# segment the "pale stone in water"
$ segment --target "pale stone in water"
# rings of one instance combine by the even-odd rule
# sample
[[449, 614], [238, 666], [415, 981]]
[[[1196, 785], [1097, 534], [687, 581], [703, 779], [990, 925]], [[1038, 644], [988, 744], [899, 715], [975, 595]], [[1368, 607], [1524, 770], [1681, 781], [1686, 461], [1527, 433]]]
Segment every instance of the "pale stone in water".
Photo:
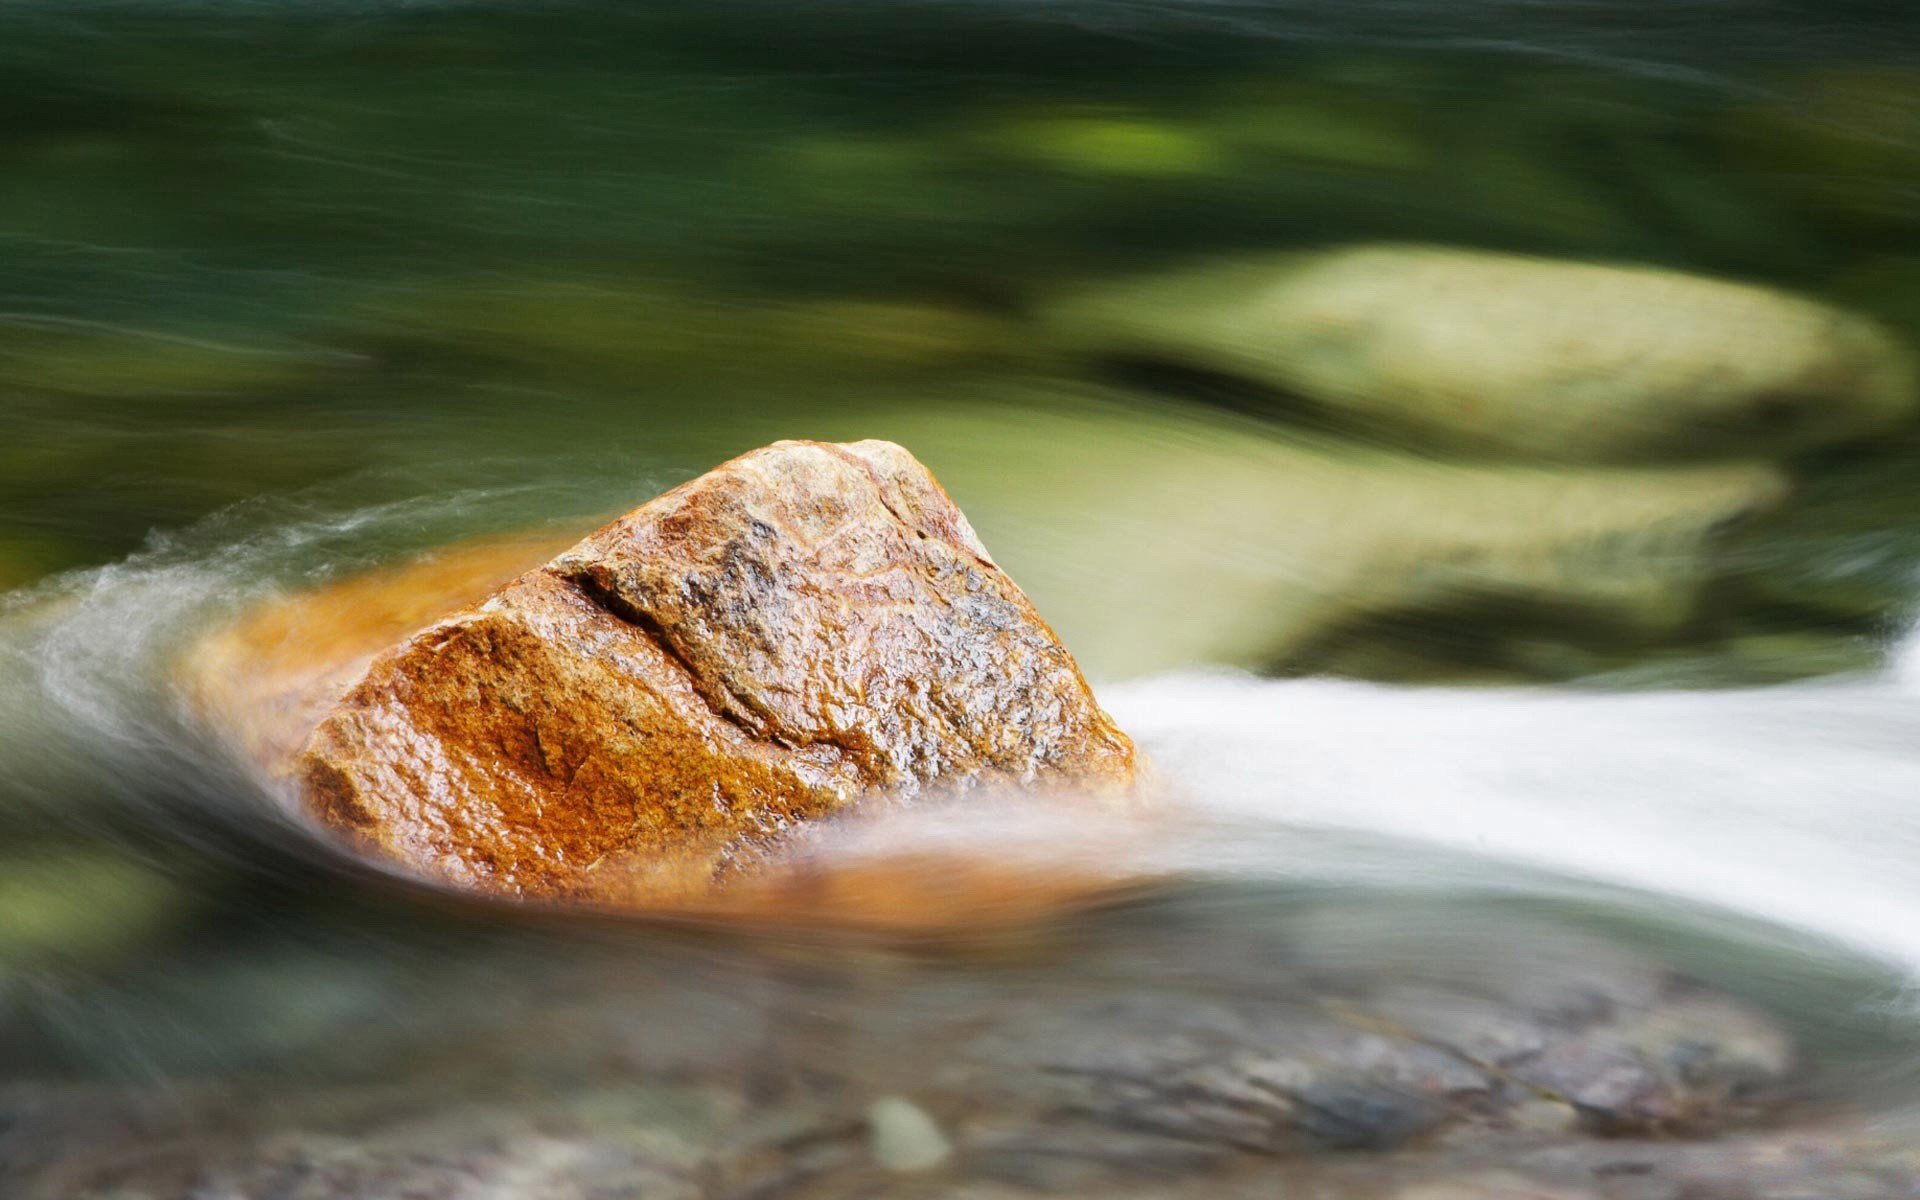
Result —
[[875, 1101], [867, 1111], [871, 1151], [875, 1162], [886, 1170], [904, 1173], [925, 1171], [940, 1167], [952, 1156], [952, 1145], [930, 1114], [903, 1096], [887, 1096]]
[[1371, 245], [1314, 253], [1256, 257], [1087, 287], [1042, 306], [1044, 325], [1068, 348], [1129, 359], [1158, 361], [1235, 375], [1298, 397], [1367, 432], [1396, 432], [1426, 444], [1570, 461], [1681, 458], [1707, 453], [1787, 453], [1868, 436], [1912, 420], [1917, 400], [1913, 357], [1888, 331], [1870, 319], [1775, 289], [1644, 267], [1596, 264], [1414, 245]]
[[1135, 399], [1110, 390], [1036, 382], [1017, 407], [957, 388], [946, 403], [889, 418], [884, 431], [927, 448], [930, 462], [993, 537], [998, 554], [1096, 677], [1129, 676], [1204, 662], [1251, 665], [1281, 662], [1355, 616], [1489, 595], [1581, 610], [1583, 618], [1658, 633], [1687, 620], [1716, 569], [1714, 553], [1724, 532], [1779, 505], [1790, 494], [1787, 473], [1768, 462], [1562, 467], [1502, 462], [1455, 463], [1280, 430], [1245, 417]]

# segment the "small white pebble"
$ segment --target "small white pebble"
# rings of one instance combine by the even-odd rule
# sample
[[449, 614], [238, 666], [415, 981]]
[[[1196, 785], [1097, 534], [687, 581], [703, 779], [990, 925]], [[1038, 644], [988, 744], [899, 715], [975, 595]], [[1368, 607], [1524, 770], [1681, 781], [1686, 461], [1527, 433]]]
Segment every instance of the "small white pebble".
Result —
[[873, 1102], [867, 1110], [871, 1154], [878, 1165], [887, 1170], [897, 1172], [915, 1172], [933, 1169], [945, 1163], [952, 1156], [952, 1146], [932, 1116], [902, 1096], [885, 1096]]
[[1565, 1134], [1573, 1132], [1579, 1125], [1579, 1113], [1565, 1101], [1539, 1097], [1519, 1103], [1506, 1114], [1506, 1123], [1515, 1128], [1537, 1133]]

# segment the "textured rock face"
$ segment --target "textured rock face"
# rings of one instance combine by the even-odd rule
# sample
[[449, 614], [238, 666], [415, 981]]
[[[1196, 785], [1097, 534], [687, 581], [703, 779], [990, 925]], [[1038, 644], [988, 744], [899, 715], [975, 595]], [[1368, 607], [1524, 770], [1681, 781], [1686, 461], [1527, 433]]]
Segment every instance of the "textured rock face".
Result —
[[[326, 704], [311, 734], [283, 768], [320, 820], [385, 855], [442, 880], [509, 895], [697, 905], [722, 880], [752, 872], [816, 820], [854, 804], [1002, 784], [1119, 795], [1132, 784], [1133, 748], [1099, 708], [1068, 653], [986, 552], [960, 512], [913, 457], [891, 443], [781, 443], [739, 458], [619, 519], [470, 608], [440, 620], [378, 657]], [[290, 674], [297, 687], [280, 711], [314, 712], [313, 687], [332, 683], [327, 671], [312, 667]], [[279, 736], [252, 739], [270, 753]]]
[[192, 705], [249, 759], [281, 775], [337, 698], [379, 655], [446, 614], [471, 607], [568, 546], [576, 539], [527, 535], [469, 542], [443, 549], [400, 567], [356, 576], [257, 607], [194, 647], [182, 669]]
[[1309, 403], [1367, 432], [1400, 432], [1430, 444], [1573, 461], [1682, 457], [1696, 453], [1784, 453], [1882, 431], [1913, 417], [1916, 398], [1913, 362], [1894, 336], [1873, 321], [1786, 292], [1662, 270], [1559, 261], [1427, 246], [1377, 245], [1232, 263], [1096, 287], [1058, 299], [1043, 315], [1067, 344], [1128, 359], [1168, 363], [1241, 377]]

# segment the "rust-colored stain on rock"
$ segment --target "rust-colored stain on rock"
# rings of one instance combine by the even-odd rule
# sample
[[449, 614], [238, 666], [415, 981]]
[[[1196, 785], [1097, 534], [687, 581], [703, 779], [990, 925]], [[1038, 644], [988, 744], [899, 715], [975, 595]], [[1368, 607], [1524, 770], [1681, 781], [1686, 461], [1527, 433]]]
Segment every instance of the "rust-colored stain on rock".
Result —
[[[437, 561], [268, 607], [204, 646], [193, 669], [207, 712], [242, 713], [240, 745], [293, 783], [306, 809], [357, 844], [439, 880], [511, 896], [734, 911], [740, 881], [758, 881], [769, 901], [824, 895], [816, 874], [771, 866], [823, 817], [1004, 784], [1046, 793], [1125, 797], [1134, 781], [1134, 747], [1098, 706], [1072, 659], [923, 466], [898, 445], [782, 442], [745, 455], [636, 509], [531, 570], [503, 579], [539, 542], [493, 543], [444, 554]], [[459, 609], [435, 621], [417, 609], [437, 598]]]

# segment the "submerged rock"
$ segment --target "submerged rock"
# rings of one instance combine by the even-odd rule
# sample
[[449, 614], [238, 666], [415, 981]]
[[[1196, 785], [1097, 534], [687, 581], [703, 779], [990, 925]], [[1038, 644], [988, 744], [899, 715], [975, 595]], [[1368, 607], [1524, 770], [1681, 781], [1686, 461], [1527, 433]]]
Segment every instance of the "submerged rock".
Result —
[[952, 1147], [936, 1122], [922, 1109], [903, 1097], [887, 1096], [875, 1101], [867, 1113], [872, 1153], [876, 1163], [889, 1171], [910, 1172], [930, 1170], [944, 1164], [952, 1155]]
[[[1408, 921], [1406, 957], [1385, 971], [1340, 959], [1394, 944], [1395, 927], [1354, 916], [1333, 925], [1345, 943], [1304, 923], [1290, 931], [1297, 944], [1251, 933], [1235, 946], [1272, 976], [1264, 985], [1245, 980], [1204, 994], [1156, 986], [1150, 977], [1120, 995], [1040, 1000], [971, 1040], [938, 1079], [955, 1092], [945, 1107], [971, 1112], [954, 1133], [965, 1152], [1016, 1177], [1127, 1142], [1146, 1165], [1332, 1150], [1387, 1150], [1443, 1138], [1461, 1146], [1511, 1130], [1546, 1136], [1687, 1136], [1761, 1119], [1777, 1112], [1791, 1087], [1797, 1062], [1788, 1036], [1772, 1019], [1728, 996], [1605, 943], [1570, 933], [1558, 945], [1541, 945], [1536, 930], [1514, 923], [1510, 952], [1479, 946], [1433, 922]], [[1437, 961], [1450, 948], [1458, 964]]]
[[1450, 643], [1476, 627], [1474, 614], [1490, 601], [1578, 631], [1603, 626], [1623, 645], [1661, 644], [1696, 620], [1726, 567], [1727, 535], [1789, 500], [1792, 482], [1780, 467], [1760, 462], [1564, 467], [1504, 462], [1456, 463], [1276, 429], [1245, 417], [1061, 385], [1030, 388], [1020, 409], [956, 389], [953, 402], [890, 418], [883, 427], [899, 439], [941, 448], [937, 469], [995, 536], [996, 550], [1095, 677], [1120, 677], [1208, 662], [1295, 669], [1320, 663], [1327, 638], [1372, 614], [1418, 611], [1444, 624]]
[[1781, 453], [1862, 437], [1910, 419], [1916, 406], [1914, 363], [1890, 332], [1866, 318], [1779, 291], [1657, 269], [1570, 262], [1435, 247], [1372, 245], [1311, 254], [1258, 258], [1095, 287], [1059, 298], [1042, 313], [1053, 333], [1070, 347], [1129, 361], [1170, 364], [1239, 377], [1275, 390], [1274, 406], [1304, 401], [1338, 421], [1371, 432], [1396, 432], [1443, 445], [1575, 461], [1681, 457], [1702, 452]]
[[[1274, 923], [1265, 902], [1152, 933], [1135, 924], [1115, 925], [1111, 941], [1083, 940], [1043, 974], [913, 969], [900, 957], [751, 964], [626, 938], [595, 951], [554, 941], [485, 970], [475, 946], [421, 956], [431, 972], [310, 1050], [326, 1070], [293, 1057], [214, 1089], [174, 1088], [161, 1105], [114, 1090], [49, 1086], [0, 1104], [0, 1181], [12, 1164], [25, 1197], [107, 1196], [117, 1186], [160, 1197], [287, 1194], [326, 1200], [373, 1195], [682, 1195], [706, 1197], [1268, 1195], [1316, 1180], [1348, 1186], [1308, 1195], [1392, 1196], [1417, 1187], [1468, 1186], [1499, 1166], [1537, 1184], [1585, 1178], [1607, 1196], [1685, 1199], [1692, 1179], [1761, 1179], [1805, 1188], [1758, 1194], [1817, 1195], [1847, 1167], [1912, 1180], [1912, 1147], [1859, 1129], [1728, 1136], [1729, 1129], [1776, 1116], [1795, 1087], [1785, 1031], [1746, 1005], [1599, 940], [1530, 922], [1460, 927], [1455, 909], [1401, 931], [1402, 916]], [[174, 1023], [184, 1004], [142, 999]], [[224, 997], [231, 988], [197, 977], [190, 986]], [[1410, 948], [1400, 959], [1373, 959], [1383, 944]], [[1614, 1173], [1642, 1191], [1610, 1190]]]
[[786, 441], [744, 456], [658, 498], [367, 661], [362, 611], [378, 637], [423, 615], [414, 582], [434, 599], [478, 589], [537, 543], [483, 549], [401, 575], [398, 601], [379, 603], [393, 579], [347, 584], [358, 596], [343, 608], [338, 588], [316, 598], [326, 616], [309, 632], [315, 596], [270, 608], [210, 643], [191, 664], [195, 690], [209, 714], [267, 713], [239, 740], [291, 784], [309, 813], [367, 849], [439, 880], [506, 895], [665, 905], [707, 903], [718, 883], [762, 871], [820, 818], [891, 798], [944, 796], [999, 784], [1113, 796], [1128, 791], [1134, 773], [1133, 746], [1100, 709], [1069, 655], [924, 468], [899, 446], [873, 441], [841, 445]]

